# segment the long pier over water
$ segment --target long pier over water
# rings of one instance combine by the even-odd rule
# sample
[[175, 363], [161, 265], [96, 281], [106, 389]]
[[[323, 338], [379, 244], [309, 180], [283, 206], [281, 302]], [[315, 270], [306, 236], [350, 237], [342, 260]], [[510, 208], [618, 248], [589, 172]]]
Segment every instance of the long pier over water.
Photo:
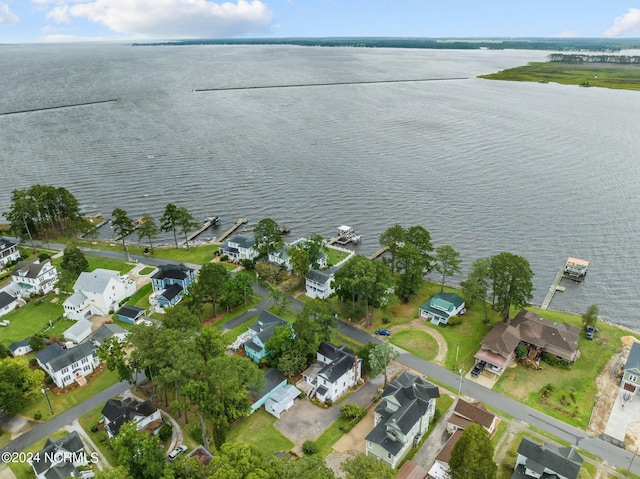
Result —
[[554, 281], [550, 287], [548, 292], [541, 306], [541, 309], [546, 310], [549, 306], [557, 290], [558, 291], [564, 291], [564, 287], [560, 286], [559, 285], [564, 275], [564, 265], [558, 273]]

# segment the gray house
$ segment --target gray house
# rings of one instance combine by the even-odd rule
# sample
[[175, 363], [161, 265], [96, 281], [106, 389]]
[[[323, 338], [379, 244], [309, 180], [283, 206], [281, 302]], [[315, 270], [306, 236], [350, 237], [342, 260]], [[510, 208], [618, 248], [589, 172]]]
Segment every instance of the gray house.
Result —
[[634, 342], [629, 353], [627, 360], [623, 369], [623, 375], [621, 383], [621, 388], [626, 392], [631, 393], [632, 396], [637, 392], [640, 387], [640, 342]]
[[60, 388], [66, 387], [75, 381], [81, 386], [85, 385], [87, 381], [85, 377], [93, 372], [95, 368], [99, 365], [99, 360], [92, 344], [86, 342], [69, 349], [65, 349], [55, 342], [41, 351], [36, 356], [37, 362], [42, 369], [49, 374], [55, 383]]
[[63, 438], [55, 440], [48, 438], [43, 449], [34, 455], [31, 461], [31, 466], [37, 479], [48, 479], [72, 477], [81, 477], [78, 468], [89, 464], [88, 456], [85, 452], [82, 440], [76, 431], [74, 431]]
[[548, 444], [539, 444], [525, 437], [522, 440], [518, 449], [516, 464], [512, 479], [544, 478], [553, 479], [576, 479], [578, 475], [584, 459], [577, 453], [573, 447], [559, 447]]
[[375, 410], [374, 428], [366, 438], [366, 455], [372, 455], [384, 461], [394, 468], [426, 431], [435, 412], [436, 399], [440, 396], [438, 387], [417, 376], [404, 372], [384, 389], [381, 402]]

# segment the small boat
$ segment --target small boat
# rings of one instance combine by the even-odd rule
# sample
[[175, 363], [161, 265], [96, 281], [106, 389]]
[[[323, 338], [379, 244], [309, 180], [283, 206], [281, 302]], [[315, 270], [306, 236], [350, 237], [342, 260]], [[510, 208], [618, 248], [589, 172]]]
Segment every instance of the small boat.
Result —
[[565, 265], [563, 276], [568, 279], [570, 279], [579, 282], [583, 281], [587, 273], [589, 262], [585, 260], [569, 257]]

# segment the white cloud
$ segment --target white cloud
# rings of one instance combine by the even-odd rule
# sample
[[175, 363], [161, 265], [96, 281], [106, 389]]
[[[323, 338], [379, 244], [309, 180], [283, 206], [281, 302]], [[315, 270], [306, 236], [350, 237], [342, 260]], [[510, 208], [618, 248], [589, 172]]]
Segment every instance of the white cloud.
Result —
[[60, 5], [58, 0], [37, 0], [41, 3], [59, 4], [49, 12], [48, 18], [54, 21], [66, 23], [73, 18], [84, 18], [92, 22], [103, 25], [115, 32], [132, 35], [155, 38], [204, 38], [227, 37], [268, 32], [272, 21], [272, 13], [261, 0], [238, 0], [234, 3], [230, 2], [217, 3], [205, 0], [102, 0], [71, 2]]
[[19, 24], [19, 18], [10, 11], [9, 6], [1, 2], [0, 3], [0, 25], [7, 24]]
[[576, 38], [578, 37], [578, 33], [579, 32], [571, 30], [573, 31], [565, 31], [557, 34], [552, 37], [559, 38]]
[[614, 25], [605, 31], [603, 35], [606, 37], [615, 37], [623, 35], [627, 33], [636, 32], [640, 31], [640, 9], [636, 8], [629, 8], [628, 12], [624, 15], [615, 19], [614, 21]]

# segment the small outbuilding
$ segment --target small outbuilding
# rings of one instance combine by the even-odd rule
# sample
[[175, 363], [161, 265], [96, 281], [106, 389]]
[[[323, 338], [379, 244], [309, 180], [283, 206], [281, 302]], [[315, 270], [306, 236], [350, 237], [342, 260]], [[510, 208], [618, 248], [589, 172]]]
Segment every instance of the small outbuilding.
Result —
[[141, 308], [133, 306], [124, 306], [118, 310], [117, 315], [118, 319], [123, 322], [129, 324], [135, 324], [135, 321], [141, 317], [145, 314], [145, 310]]
[[92, 330], [92, 323], [85, 319], [80, 319], [72, 326], [65, 331], [64, 330], [63, 336], [66, 341], [72, 341], [76, 343], [80, 343], [90, 335]]
[[30, 338], [27, 338], [21, 341], [12, 343], [9, 347], [10, 352], [14, 357], [19, 356], [25, 355], [32, 351], [30, 344]]

